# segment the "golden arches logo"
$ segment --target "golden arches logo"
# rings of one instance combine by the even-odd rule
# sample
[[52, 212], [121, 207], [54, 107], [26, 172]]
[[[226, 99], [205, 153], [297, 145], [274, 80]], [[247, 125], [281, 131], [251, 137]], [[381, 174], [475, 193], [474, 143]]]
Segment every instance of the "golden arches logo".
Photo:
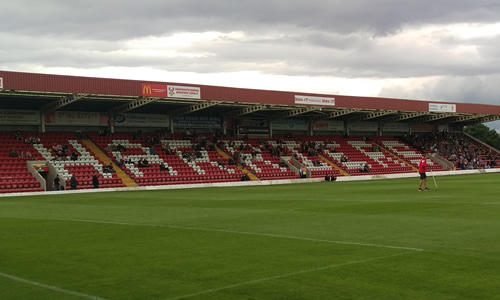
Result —
[[146, 85], [144, 86], [143, 87], [143, 91], [142, 89], [143, 95], [150, 95], [152, 94], [152, 90], [151, 86], [147, 85]]

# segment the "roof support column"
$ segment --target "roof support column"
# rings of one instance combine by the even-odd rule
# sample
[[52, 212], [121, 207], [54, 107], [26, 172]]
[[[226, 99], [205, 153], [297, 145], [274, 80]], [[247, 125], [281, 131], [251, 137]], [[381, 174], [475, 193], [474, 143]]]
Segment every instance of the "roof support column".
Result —
[[227, 127], [226, 118], [223, 114], [221, 117], [222, 126], [223, 134], [225, 137], [227, 133]]
[[40, 132], [46, 132], [46, 125], [45, 118], [45, 114], [41, 109], [40, 111], [40, 118], [41, 116], [40, 125], [40, 129], [39, 127]]
[[115, 132], [115, 126], [114, 115], [113, 113], [109, 113], [108, 116], [108, 122], [109, 132], [113, 135]]
[[269, 137], [272, 138], [273, 138], [273, 133], [272, 128], [273, 130], [272, 123], [272, 119], [269, 118], [268, 120], [269, 126], [268, 124], [269, 128]]

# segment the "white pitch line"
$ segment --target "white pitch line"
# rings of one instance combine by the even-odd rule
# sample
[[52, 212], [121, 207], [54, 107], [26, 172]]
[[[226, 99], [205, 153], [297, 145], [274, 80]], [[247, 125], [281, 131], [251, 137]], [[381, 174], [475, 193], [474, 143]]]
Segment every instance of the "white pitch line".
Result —
[[309, 273], [346, 266], [357, 264], [365, 263], [369, 262], [402, 255], [413, 253], [416, 251], [409, 251], [411, 252], [406, 252], [390, 255], [372, 258], [358, 261], [354, 261], [343, 263], [320, 267], [309, 269], [302, 270], [280, 275], [262, 278], [239, 283], [225, 286], [217, 288], [205, 290], [200, 292], [166, 299], [167, 300], [179, 300], [211, 293], [238, 287], [245, 285], [253, 284], [278, 279]]
[[133, 223], [123, 222], [102, 221], [94, 220], [81, 219], [59, 218], [41, 218], [19, 217], [12, 217], [15, 218], [28, 219], [49, 220], [62, 221], [81, 222], [101, 224], [107, 224], [129, 226], [161, 227], [174, 229], [191, 230], [203, 231], [218, 232], [259, 236], [272, 237], [278, 238], [308, 241], [329, 243], [359, 246], [383, 248], [417, 251], [424, 251], [424, 249], [418, 248], [399, 246], [386, 245], [367, 243], [352, 242], [346, 241], [329, 240], [283, 235], [260, 233], [241, 231], [195, 227], [179, 226], [172, 225], [152, 224]]
[[105, 300], [107, 299], [96, 296], [86, 294], [61, 288], [54, 286], [49, 285], [26, 279], [0, 272], [0, 277], [6, 278], [15, 281], [42, 288], [45, 289], [61, 293], [76, 296], [82, 298], [93, 300]]
[[[489, 205], [500, 205], [500, 202], [483, 202], [461, 201], [439, 201], [411, 200], [407, 201], [407, 200], [403, 201], [393, 200], [363, 200], [341, 199], [295, 199], [289, 201], [314, 201], [337, 202], [351, 202], [374, 203], [407, 203], [416, 204], [414, 203], [423, 204], [466, 204]], [[447, 196], [438, 196], [430, 197], [427, 198], [450, 198]]]
[[397, 246], [385, 245], [366, 243], [331, 240], [317, 239], [311, 238], [282, 235], [273, 234], [259, 233], [250, 232], [219, 229], [202, 228], [194, 227], [172, 226], [169, 225], [165, 227], [173, 228], [191, 230], [210, 231], [232, 233], [237, 234], [254, 235], [259, 236], [274, 237], [278, 238], [300, 240], [309, 241], [330, 243], [351, 245], [384, 248], [396, 249], [416, 251], [424, 251], [423, 249], [417, 248]]

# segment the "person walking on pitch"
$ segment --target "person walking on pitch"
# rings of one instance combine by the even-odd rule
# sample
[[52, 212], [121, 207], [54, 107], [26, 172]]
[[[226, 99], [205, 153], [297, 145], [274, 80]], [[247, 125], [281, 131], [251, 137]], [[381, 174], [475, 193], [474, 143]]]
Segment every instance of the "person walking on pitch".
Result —
[[424, 184], [425, 191], [430, 191], [430, 190], [427, 186], [427, 178], [426, 173], [428, 165], [425, 157], [423, 157], [420, 162], [419, 164], [419, 168], [420, 180], [418, 192], [422, 191], [422, 184]]

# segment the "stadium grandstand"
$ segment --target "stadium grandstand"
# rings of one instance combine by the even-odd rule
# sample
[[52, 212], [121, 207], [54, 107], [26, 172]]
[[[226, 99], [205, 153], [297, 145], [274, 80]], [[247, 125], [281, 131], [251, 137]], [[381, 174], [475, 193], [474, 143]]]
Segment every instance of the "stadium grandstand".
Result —
[[500, 152], [462, 132], [465, 126], [500, 120], [500, 106], [475, 104], [318, 94], [234, 88], [191, 84], [96, 78], [0, 71], [0, 193], [39, 192], [54, 190], [54, 180], [59, 177], [61, 189], [69, 189], [71, 176], [78, 180], [78, 189], [93, 189], [93, 176], [98, 176], [99, 188], [115, 188], [248, 181], [283, 180], [300, 180], [302, 170], [307, 178], [322, 180], [326, 177], [369, 176], [388, 174], [415, 173], [418, 162], [425, 156], [433, 171], [460, 170], [475, 168], [496, 168], [500, 162]]

